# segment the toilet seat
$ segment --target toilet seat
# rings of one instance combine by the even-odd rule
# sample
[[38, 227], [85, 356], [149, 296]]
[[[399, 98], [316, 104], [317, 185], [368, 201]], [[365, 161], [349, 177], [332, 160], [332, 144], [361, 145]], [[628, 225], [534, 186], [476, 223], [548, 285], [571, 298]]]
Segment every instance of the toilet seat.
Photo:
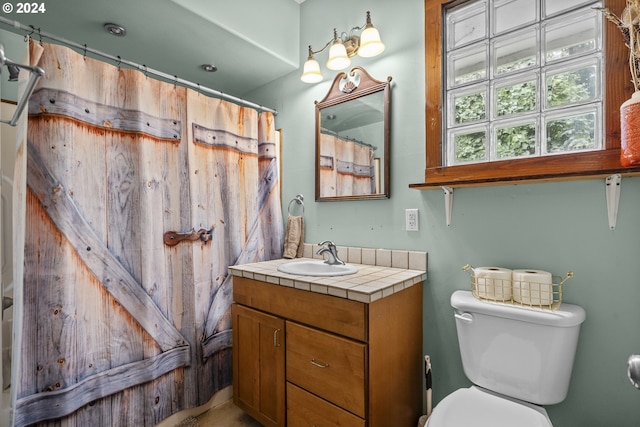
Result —
[[522, 427], [553, 427], [544, 408], [538, 406], [499, 395], [475, 386], [463, 389], [459, 389], [447, 396], [438, 404], [429, 418], [425, 427], [511, 427], [515, 426]]

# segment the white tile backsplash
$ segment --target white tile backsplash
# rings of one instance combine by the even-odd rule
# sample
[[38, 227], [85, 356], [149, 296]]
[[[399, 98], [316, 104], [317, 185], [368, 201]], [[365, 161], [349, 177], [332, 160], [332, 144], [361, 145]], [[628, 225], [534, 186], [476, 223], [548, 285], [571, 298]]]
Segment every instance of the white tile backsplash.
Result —
[[[339, 258], [348, 263], [408, 269], [415, 270], [426, 271], [428, 263], [428, 255], [426, 252], [416, 251], [396, 250], [354, 247], [337, 246]], [[317, 255], [316, 252], [321, 248], [316, 244], [308, 243], [304, 243], [303, 254], [304, 258], [323, 259], [323, 255]]]
[[391, 266], [395, 268], [401, 268], [408, 269], [409, 262], [408, 261], [409, 257], [408, 256], [408, 251], [392, 250], [391, 253]]
[[422, 270], [427, 271], [427, 257], [425, 252], [409, 251], [408, 255], [409, 257], [409, 269], [418, 270]]
[[387, 267], [391, 267], [392, 260], [391, 257], [391, 250], [381, 249], [377, 249], [376, 252], [376, 265], [381, 266]]
[[362, 248], [348, 247], [350, 248], [347, 248], [348, 257], [347, 258], [347, 262], [357, 264], [361, 264], [362, 262]]
[[362, 264], [371, 265], [376, 265], [376, 250], [371, 248], [363, 248], [361, 249], [362, 257]]

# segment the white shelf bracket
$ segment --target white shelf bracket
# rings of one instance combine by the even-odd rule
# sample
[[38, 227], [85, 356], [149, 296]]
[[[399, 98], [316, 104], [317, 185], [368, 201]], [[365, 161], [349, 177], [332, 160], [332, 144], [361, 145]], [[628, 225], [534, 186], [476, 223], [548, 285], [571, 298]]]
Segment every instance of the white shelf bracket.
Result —
[[620, 174], [616, 174], [610, 176], [605, 179], [606, 191], [606, 200], [607, 204], [608, 218], [609, 226], [610, 230], [614, 230], [616, 226], [617, 217], [620, 194], [621, 180], [622, 178]]
[[446, 225], [449, 227], [451, 224], [451, 220], [453, 200], [453, 188], [444, 186], [442, 186], [443, 192], [444, 190], [445, 202]]

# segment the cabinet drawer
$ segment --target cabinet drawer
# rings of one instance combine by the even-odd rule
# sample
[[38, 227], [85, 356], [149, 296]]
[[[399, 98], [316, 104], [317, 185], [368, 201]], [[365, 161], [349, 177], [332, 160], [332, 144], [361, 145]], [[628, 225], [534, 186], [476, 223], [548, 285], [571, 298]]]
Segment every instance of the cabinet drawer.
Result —
[[288, 319], [307, 324], [338, 334], [362, 341], [367, 341], [367, 304], [347, 299], [258, 281], [242, 277], [233, 276], [233, 296], [235, 302]]
[[285, 326], [286, 334], [286, 380], [365, 419], [365, 374], [366, 346], [362, 343], [287, 321]]
[[287, 383], [287, 425], [295, 427], [304, 427], [308, 426], [321, 427], [365, 427], [365, 421], [362, 419], [290, 383]]

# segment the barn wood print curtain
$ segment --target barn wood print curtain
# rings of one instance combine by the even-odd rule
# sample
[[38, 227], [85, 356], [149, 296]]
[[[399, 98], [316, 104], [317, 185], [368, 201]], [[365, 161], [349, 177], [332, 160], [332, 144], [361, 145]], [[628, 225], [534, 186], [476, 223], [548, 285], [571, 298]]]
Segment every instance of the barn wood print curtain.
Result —
[[[281, 257], [283, 229], [278, 184], [274, 120], [272, 113], [262, 113], [151, 78], [138, 71], [124, 69], [88, 58], [62, 46], [32, 43], [31, 52], [46, 73], [30, 99], [27, 143], [22, 152], [26, 180], [24, 226], [24, 268], [21, 313], [20, 345], [16, 350], [14, 425], [58, 425], [61, 418], [66, 426], [152, 426], [175, 412], [206, 403], [215, 392], [231, 384], [231, 284], [227, 266]], [[169, 246], [162, 239], [167, 231], [185, 232], [203, 230], [205, 238]]]
[[372, 147], [368, 145], [327, 133], [320, 133], [321, 154], [320, 167], [320, 196], [324, 197], [370, 195], [376, 193], [374, 162], [374, 153]]

